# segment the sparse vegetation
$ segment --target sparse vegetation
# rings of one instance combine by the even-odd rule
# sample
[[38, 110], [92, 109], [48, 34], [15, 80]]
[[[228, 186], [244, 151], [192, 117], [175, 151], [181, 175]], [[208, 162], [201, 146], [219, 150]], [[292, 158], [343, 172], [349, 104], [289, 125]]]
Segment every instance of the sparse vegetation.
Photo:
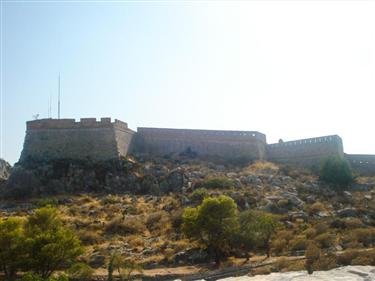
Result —
[[[16, 278], [15, 272], [32, 271], [21, 278], [32, 280], [50, 280], [72, 278], [82, 273], [81, 279], [89, 278], [90, 266], [101, 275], [113, 252], [120, 252], [123, 259], [130, 259], [146, 268], [180, 266], [215, 261], [215, 251], [222, 267], [258, 260], [260, 255], [273, 255], [268, 261], [275, 262], [272, 266], [257, 269], [253, 272], [301, 270], [306, 266], [302, 256], [308, 254], [310, 244], [316, 245], [320, 252], [319, 261], [312, 261], [312, 271], [348, 264], [368, 265], [374, 263], [374, 218], [371, 214], [374, 210], [374, 178], [360, 177], [357, 182], [363, 190], [352, 189], [345, 192], [319, 180], [314, 173], [288, 166], [288, 170], [284, 171], [276, 164], [265, 162], [257, 162], [247, 167], [218, 165], [194, 160], [194, 162], [172, 163], [171, 159], [162, 159], [160, 163], [146, 162], [141, 165], [148, 166], [147, 172], [139, 169], [135, 177], [153, 179], [147, 184], [154, 184], [156, 175], [161, 174], [169, 193], [141, 195], [129, 187], [125, 193], [108, 194], [90, 193], [79, 195], [55, 195], [41, 199], [36, 198], [17, 202], [17, 207], [1, 208], [0, 235], [0, 261], [2, 268], [7, 267], [9, 277]], [[31, 243], [24, 247], [25, 237], [31, 236], [30, 218], [36, 215], [36, 209], [41, 207], [55, 210], [51, 217], [59, 219], [59, 227], [71, 230], [82, 242], [86, 251], [79, 259], [80, 264], [75, 266], [75, 259], [65, 259], [58, 269], [65, 270], [66, 276], [42, 277], [42, 271], [31, 268], [37, 264], [28, 259]], [[171, 189], [166, 177], [161, 171], [173, 169], [177, 163], [185, 175], [183, 189]], [[13, 247], [7, 253], [4, 241], [12, 241]], [[12, 206], [13, 200], [8, 200], [3, 203]], [[113, 273], [117, 279], [118, 270], [114, 268]], [[6, 233], [11, 233], [11, 239], [6, 238]], [[179, 183], [180, 178], [176, 177], [175, 182]], [[18, 240], [21, 246], [16, 246]]]

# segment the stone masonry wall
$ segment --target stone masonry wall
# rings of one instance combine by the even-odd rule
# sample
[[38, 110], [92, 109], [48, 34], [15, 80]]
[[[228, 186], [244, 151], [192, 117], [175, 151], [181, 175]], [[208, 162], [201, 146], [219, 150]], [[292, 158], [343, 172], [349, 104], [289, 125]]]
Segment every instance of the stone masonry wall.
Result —
[[42, 160], [63, 159], [73, 159], [86, 160], [90, 159], [95, 161], [113, 159], [119, 158], [119, 156], [126, 156], [134, 132], [129, 129], [126, 123], [116, 120], [112, 124], [110, 118], [102, 118], [99, 122], [94, 118], [84, 118], [77, 122], [73, 119], [44, 119], [31, 121], [27, 122], [27, 128], [23, 151], [21, 155], [20, 162], [30, 159]]
[[271, 161], [280, 163], [300, 165], [310, 167], [316, 165], [320, 165], [326, 158], [334, 156], [340, 157], [344, 156], [342, 141], [340, 137], [336, 135], [328, 136], [313, 138], [270, 144], [267, 147], [268, 160]]
[[172, 153], [181, 153], [189, 149], [201, 156], [205, 155], [218, 156], [228, 158], [247, 157], [253, 159], [264, 159], [266, 155], [266, 139], [265, 135], [258, 132], [248, 131], [229, 131], [207, 130], [170, 129], [160, 128], [138, 128], [137, 133], [137, 151], [153, 155], [164, 155]]
[[354, 171], [355, 171], [363, 175], [375, 175], [375, 155], [355, 154], [345, 154], [345, 158], [347, 159]]

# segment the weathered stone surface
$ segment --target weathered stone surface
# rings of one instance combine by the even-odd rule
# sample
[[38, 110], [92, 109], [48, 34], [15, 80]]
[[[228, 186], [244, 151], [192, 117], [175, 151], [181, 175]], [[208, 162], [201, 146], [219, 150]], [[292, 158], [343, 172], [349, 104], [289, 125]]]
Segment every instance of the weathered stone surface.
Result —
[[232, 277], [218, 280], [225, 281], [344, 281], [370, 281], [375, 280], [375, 266], [348, 266], [334, 269], [327, 271], [317, 271], [310, 275], [306, 271], [302, 271], [281, 273], [272, 273], [268, 275], [260, 275], [251, 277], [247, 276], [237, 277]]
[[10, 164], [4, 160], [0, 158], [0, 182], [8, 179], [10, 174], [11, 168]]

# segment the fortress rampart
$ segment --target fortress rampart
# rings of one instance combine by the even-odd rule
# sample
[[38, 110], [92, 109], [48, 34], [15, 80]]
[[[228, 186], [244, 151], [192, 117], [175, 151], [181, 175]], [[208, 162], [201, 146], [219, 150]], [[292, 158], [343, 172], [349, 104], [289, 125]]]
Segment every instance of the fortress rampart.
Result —
[[344, 156], [342, 139], [336, 135], [330, 135], [332, 136], [327, 136], [312, 138], [269, 144], [267, 147], [268, 160], [275, 162], [282, 163], [309, 166], [320, 165], [321, 161], [329, 157], [338, 157], [342, 158]]
[[352, 168], [361, 174], [366, 175], [375, 175], [375, 155], [355, 154], [345, 154], [345, 158], [347, 159], [350, 164]]
[[21, 155], [20, 162], [30, 159], [42, 160], [61, 159], [74, 159], [100, 161], [101, 160], [115, 159], [121, 156], [126, 156], [130, 147], [134, 132], [128, 128], [127, 123], [117, 120], [112, 123], [110, 118], [102, 118], [99, 122], [94, 118], [83, 118], [78, 122], [73, 119], [44, 119], [31, 121], [27, 122], [27, 128], [23, 151]]
[[336, 135], [267, 144], [265, 135], [256, 131], [234, 131], [151, 128], [141, 127], [135, 132], [129, 129], [127, 123], [117, 120], [111, 123], [111, 118], [101, 118], [99, 122], [94, 118], [83, 118], [78, 122], [73, 119], [48, 119], [36, 120], [27, 122], [27, 128], [24, 146], [20, 159], [21, 163], [30, 159], [41, 160], [64, 159], [73, 159], [98, 161], [113, 159], [117, 159], [130, 153], [140, 153], [159, 156], [188, 152], [201, 156], [215, 156], [230, 159], [242, 158], [254, 160], [267, 160], [280, 163], [299, 165], [309, 167], [318, 166], [329, 157], [338, 157], [347, 159], [355, 170], [364, 174], [375, 174], [375, 155], [354, 155], [344, 154], [342, 139]]
[[162, 155], [174, 153], [180, 153], [188, 150], [196, 153], [199, 155], [215, 155], [228, 158], [246, 157], [252, 159], [265, 159], [266, 155], [266, 136], [261, 133], [253, 131], [233, 131], [211, 130], [170, 129], [162, 128], [138, 128], [137, 133], [137, 149], [139, 152], [146, 153], [153, 155]]

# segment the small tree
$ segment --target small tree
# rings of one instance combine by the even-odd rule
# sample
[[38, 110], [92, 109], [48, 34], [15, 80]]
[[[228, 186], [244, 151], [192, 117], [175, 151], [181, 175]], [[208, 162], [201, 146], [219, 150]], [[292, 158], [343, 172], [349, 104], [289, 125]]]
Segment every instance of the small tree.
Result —
[[229, 251], [231, 238], [233, 234], [238, 230], [237, 204], [229, 197], [223, 195], [215, 198], [208, 197], [203, 200], [202, 204], [195, 208], [186, 208], [183, 217], [182, 230], [187, 237], [197, 240], [207, 248], [212, 250], [214, 254], [216, 264], [219, 264], [223, 255]]
[[17, 271], [25, 260], [26, 254], [24, 243], [25, 239], [23, 225], [24, 222], [18, 218], [9, 218], [6, 220], [0, 219], [0, 267], [4, 274], [7, 280], [13, 280], [16, 276]]
[[234, 248], [238, 248], [244, 252], [246, 259], [245, 264], [250, 258], [249, 252], [254, 249], [256, 245], [255, 236], [255, 231], [254, 227], [255, 219], [253, 212], [249, 211], [246, 211], [239, 214], [239, 226], [240, 224], [239, 232], [235, 235], [234, 240]]
[[115, 252], [111, 256], [108, 267], [108, 281], [114, 280], [113, 279], [113, 272], [115, 269], [118, 273], [119, 277], [121, 281], [124, 280], [128, 281], [131, 280], [131, 274], [136, 271], [141, 273], [142, 271], [143, 273], [143, 268], [133, 259], [123, 257], [119, 253]]
[[75, 260], [82, 252], [82, 248], [79, 239], [68, 229], [64, 227], [57, 214], [57, 210], [49, 206], [39, 209], [33, 214], [28, 219], [25, 230], [27, 239], [28, 253], [29, 251], [28, 265], [30, 269], [44, 278], [48, 278], [55, 271], [63, 266], [67, 266], [73, 264]]
[[279, 224], [275, 218], [270, 214], [248, 210], [240, 214], [240, 231], [242, 238], [245, 242], [244, 247], [248, 250], [250, 250], [257, 246], [264, 248], [266, 251], [267, 257], [270, 257], [271, 238], [276, 231]]
[[354, 182], [355, 178], [353, 175], [351, 168], [349, 164], [345, 159], [337, 158], [328, 158], [323, 164], [320, 173], [320, 180], [332, 184], [336, 186], [347, 186]]

